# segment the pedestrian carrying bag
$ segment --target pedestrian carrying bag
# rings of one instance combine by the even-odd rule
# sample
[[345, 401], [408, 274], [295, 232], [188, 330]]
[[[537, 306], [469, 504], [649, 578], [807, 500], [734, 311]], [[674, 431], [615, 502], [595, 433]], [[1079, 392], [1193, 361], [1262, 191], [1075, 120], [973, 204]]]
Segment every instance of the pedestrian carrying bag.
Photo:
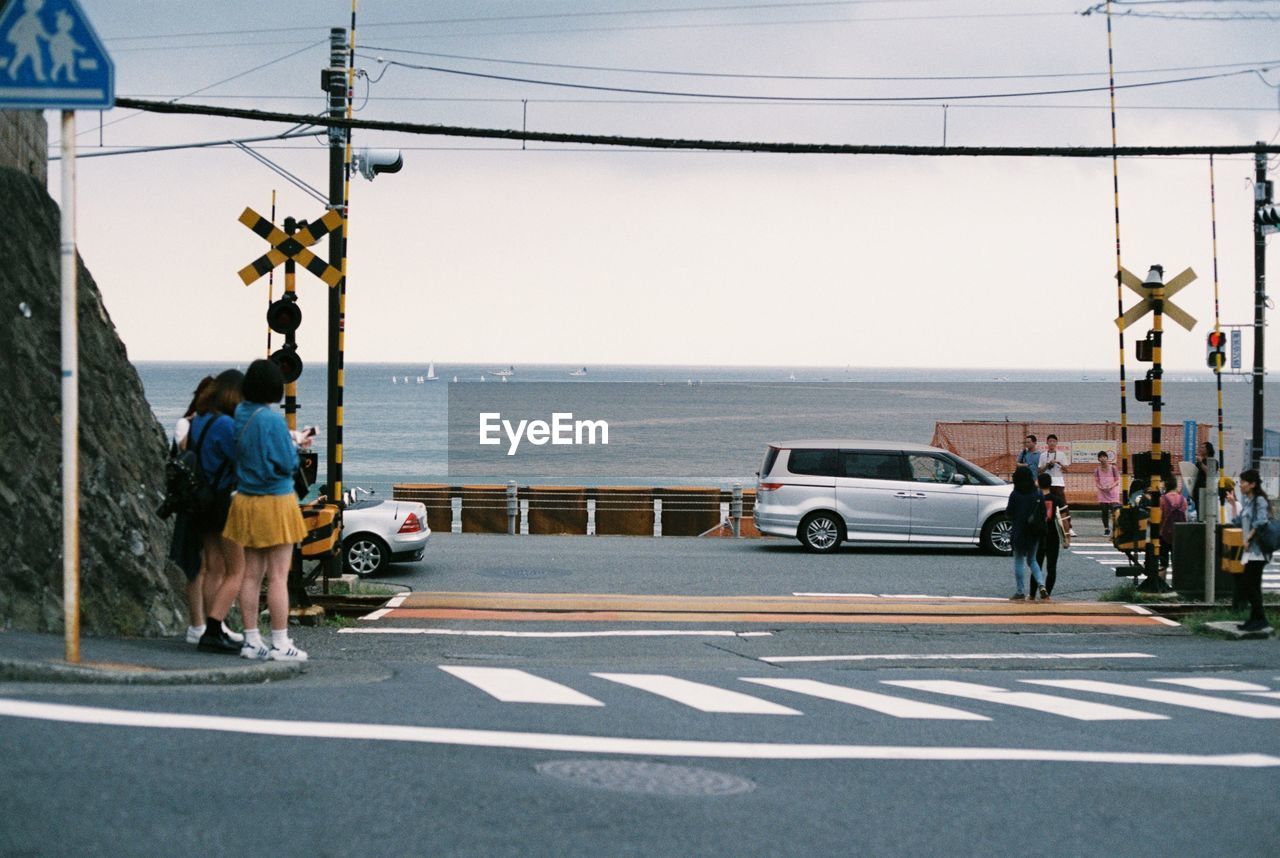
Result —
[[214, 421], [212, 418], [186, 450], [180, 450], [174, 445], [171, 449], [170, 458], [165, 467], [165, 479], [166, 493], [158, 513], [163, 519], [176, 512], [198, 518], [217, 507], [221, 493], [209, 483], [200, 460], [200, 448]]

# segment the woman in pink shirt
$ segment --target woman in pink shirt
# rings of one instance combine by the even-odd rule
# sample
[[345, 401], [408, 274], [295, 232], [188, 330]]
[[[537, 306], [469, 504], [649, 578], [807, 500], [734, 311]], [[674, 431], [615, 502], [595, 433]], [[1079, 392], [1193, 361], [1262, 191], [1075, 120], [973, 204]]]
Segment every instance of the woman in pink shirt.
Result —
[[1094, 474], [1098, 502], [1100, 506], [1105, 536], [1110, 536], [1113, 517], [1113, 510], [1119, 506], [1120, 500], [1120, 475], [1115, 465], [1110, 463], [1109, 454], [1105, 451], [1100, 451], [1097, 456], [1099, 464]]

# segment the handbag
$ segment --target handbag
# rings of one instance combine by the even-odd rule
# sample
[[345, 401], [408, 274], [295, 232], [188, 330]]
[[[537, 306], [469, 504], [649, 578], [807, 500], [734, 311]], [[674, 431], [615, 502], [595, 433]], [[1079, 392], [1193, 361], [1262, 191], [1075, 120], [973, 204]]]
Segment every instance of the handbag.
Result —
[[1061, 547], [1067, 549], [1070, 545], [1070, 531], [1066, 526], [1061, 508], [1055, 507], [1054, 520]]

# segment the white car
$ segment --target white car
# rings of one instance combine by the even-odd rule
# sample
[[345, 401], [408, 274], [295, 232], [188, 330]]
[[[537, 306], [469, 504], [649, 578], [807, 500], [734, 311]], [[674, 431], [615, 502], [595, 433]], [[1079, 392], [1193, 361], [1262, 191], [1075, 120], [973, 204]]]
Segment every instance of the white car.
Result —
[[806, 440], [770, 444], [758, 477], [755, 522], [761, 533], [796, 538], [810, 551], [832, 552], [843, 542], [981, 545], [984, 550], [999, 554], [1011, 554], [1010, 524], [1004, 511], [1013, 486], [947, 450], [902, 442], [843, 440]]
[[421, 502], [367, 498], [348, 502], [343, 512], [342, 556], [345, 570], [363, 577], [382, 574], [391, 562], [411, 562], [421, 559], [430, 536], [425, 506]]

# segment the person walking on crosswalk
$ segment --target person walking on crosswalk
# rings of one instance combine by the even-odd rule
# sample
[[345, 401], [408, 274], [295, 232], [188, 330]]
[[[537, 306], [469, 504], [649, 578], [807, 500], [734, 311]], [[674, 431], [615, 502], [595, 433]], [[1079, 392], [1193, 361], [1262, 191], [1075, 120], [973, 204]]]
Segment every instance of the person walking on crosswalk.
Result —
[[1250, 606], [1249, 619], [1240, 625], [1240, 630], [1248, 632], [1263, 631], [1269, 627], [1264, 611], [1261, 588], [1263, 567], [1271, 560], [1270, 555], [1262, 552], [1253, 539], [1256, 528], [1270, 519], [1269, 498], [1261, 487], [1259, 472], [1254, 469], [1248, 469], [1240, 473], [1237, 482], [1241, 493], [1239, 521], [1243, 534], [1245, 549], [1242, 558], [1246, 566], [1240, 582], [1242, 591]]

